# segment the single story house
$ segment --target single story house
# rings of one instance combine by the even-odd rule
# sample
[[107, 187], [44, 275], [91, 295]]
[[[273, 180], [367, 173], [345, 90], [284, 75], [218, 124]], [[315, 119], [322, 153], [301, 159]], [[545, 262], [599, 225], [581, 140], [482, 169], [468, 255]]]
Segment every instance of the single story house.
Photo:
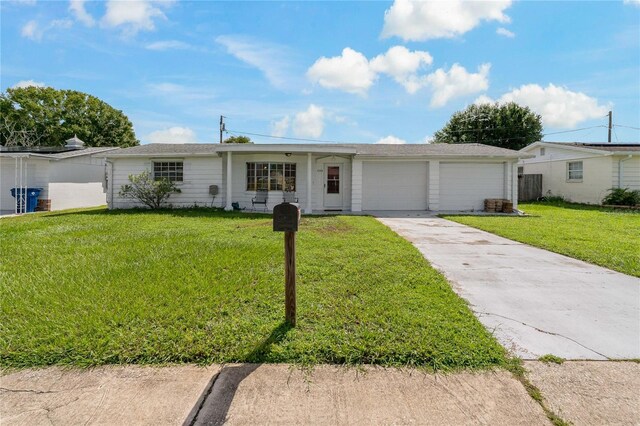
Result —
[[120, 149], [112, 147], [84, 147], [84, 142], [75, 137], [68, 140], [65, 147], [24, 147], [18, 146], [0, 147], [0, 213], [9, 214], [18, 212], [17, 201], [11, 194], [11, 188], [43, 188], [38, 199], [39, 210], [59, 210], [73, 208], [98, 206], [106, 204], [106, 196], [104, 187], [105, 173], [105, 159], [93, 157], [94, 154], [104, 153]]
[[600, 204], [611, 188], [628, 188], [634, 190], [640, 190], [640, 144], [636, 143], [619, 144], [607, 143], [577, 143], [535, 142], [520, 150], [522, 154], [531, 154], [531, 158], [521, 158], [519, 165], [519, 174], [542, 174], [542, 195], [549, 193], [562, 196], [571, 201], [581, 203]]
[[[411, 144], [401, 145], [367, 144], [148, 144], [105, 153], [108, 180], [107, 201], [110, 209], [140, 206], [136, 201], [119, 195], [120, 188], [127, 183], [130, 175], [150, 171], [156, 177], [166, 177], [177, 183], [182, 192], [171, 195], [168, 202], [175, 207], [202, 206], [217, 206], [231, 210], [233, 202], [250, 209], [257, 190], [268, 190], [267, 211], [283, 201], [283, 191], [293, 191], [304, 212], [341, 211], [472, 211], [482, 210], [484, 198], [501, 198], [511, 200], [517, 208], [517, 161], [527, 155], [516, 151], [478, 144]], [[209, 187], [213, 185], [217, 195], [212, 195]]]

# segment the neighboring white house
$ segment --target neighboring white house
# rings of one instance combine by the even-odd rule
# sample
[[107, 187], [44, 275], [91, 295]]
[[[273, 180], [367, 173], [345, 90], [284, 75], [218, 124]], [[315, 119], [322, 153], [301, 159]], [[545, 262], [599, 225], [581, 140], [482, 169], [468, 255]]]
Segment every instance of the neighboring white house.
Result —
[[[119, 196], [121, 186], [127, 183], [129, 175], [150, 171], [157, 177], [167, 177], [178, 183], [182, 193], [172, 194], [167, 202], [177, 207], [198, 206], [218, 206], [231, 210], [233, 202], [251, 209], [251, 200], [256, 194], [256, 189], [268, 189], [268, 210], [283, 201], [283, 189], [293, 190], [304, 212], [325, 211], [359, 211], [402, 210], [463, 211], [482, 210], [485, 197], [510, 199], [517, 208], [517, 161], [525, 155], [516, 151], [478, 144], [418, 144], [396, 145], [370, 144], [149, 144], [106, 153], [108, 180], [107, 200], [110, 208], [125, 208], [140, 206], [135, 201]], [[211, 185], [217, 185], [218, 195], [214, 197], [208, 192]]]
[[640, 144], [580, 143], [536, 142], [524, 148], [520, 152], [524, 154], [533, 154], [533, 158], [522, 159], [519, 165], [521, 174], [542, 174], [542, 189], [543, 195], [549, 193], [562, 196], [571, 201], [581, 203], [600, 204], [611, 188], [628, 188], [634, 190], [640, 190]]
[[0, 147], [0, 213], [5, 214], [17, 212], [16, 200], [11, 194], [11, 188], [29, 187], [43, 188], [39, 198], [40, 205], [42, 209], [58, 210], [72, 208], [97, 206], [107, 204], [104, 186], [105, 170], [105, 159], [93, 157], [94, 154], [104, 153], [119, 149], [111, 147], [85, 147], [82, 141], [75, 137], [67, 141], [66, 147]]

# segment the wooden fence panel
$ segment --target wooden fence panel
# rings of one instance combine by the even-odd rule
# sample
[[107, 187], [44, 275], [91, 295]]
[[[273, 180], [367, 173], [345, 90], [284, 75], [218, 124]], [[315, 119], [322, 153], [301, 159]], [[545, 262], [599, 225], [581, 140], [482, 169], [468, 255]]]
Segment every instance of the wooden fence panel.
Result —
[[518, 202], [527, 201], [532, 201], [536, 200], [542, 196], [542, 174], [526, 174], [518, 176]]

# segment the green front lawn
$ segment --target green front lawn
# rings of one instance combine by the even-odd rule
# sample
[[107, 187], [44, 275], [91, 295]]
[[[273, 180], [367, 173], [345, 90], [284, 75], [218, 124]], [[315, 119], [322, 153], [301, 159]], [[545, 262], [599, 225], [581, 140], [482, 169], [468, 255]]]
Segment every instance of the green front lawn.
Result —
[[0, 365], [8, 368], [59, 364], [92, 365], [116, 363], [217, 362], [369, 363], [387, 365], [415, 365], [438, 369], [481, 368], [504, 363], [504, 351], [451, 289], [446, 280], [428, 264], [414, 247], [371, 217], [304, 217], [298, 235], [298, 326], [291, 330], [283, 321], [283, 233], [272, 233], [270, 216], [210, 212], [205, 210], [149, 212], [139, 211], [110, 212], [96, 209], [76, 212], [40, 214], [0, 220], [0, 303]]
[[520, 209], [533, 216], [529, 217], [472, 216], [446, 216], [447, 219], [478, 228], [511, 239], [559, 253], [631, 275], [640, 277], [640, 211], [613, 210], [591, 206], [567, 203], [531, 203], [520, 205]]

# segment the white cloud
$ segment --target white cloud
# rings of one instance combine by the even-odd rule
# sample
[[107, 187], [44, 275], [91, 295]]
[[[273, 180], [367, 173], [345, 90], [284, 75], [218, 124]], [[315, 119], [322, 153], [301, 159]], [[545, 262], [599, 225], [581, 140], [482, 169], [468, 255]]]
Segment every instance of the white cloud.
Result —
[[86, 26], [91, 27], [95, 25], [95, 21], [93, 17], [86, 11], [85, 6], [85, 0], [70, 0], [69, 9], [74, 15], [77, 20], [81, 22]]
[[505, 10], [511, 6], [512, 0], [478, 1], [450, 0], [442, 1], [426, 1], [422, 2], [407, 0], [397, 0], [385, 13], [382, 37], [398, 36], [407, 41], [421, 41], [438, 38], [452, 38], [464, 34], [477, 26], [483, 21], [497, 21], [503, 23], [510, 23], [510, 18], [504, 14]]
[[640, 7], [640, 0], [624, 0], [624, 4], [626, 4], [638, 6]]
[[407, 92], [413, 94], [423, 85], [417, 74], [418, 70], [429, 65], [434, 61], [432, 57], [427, 51], [409, 51], [405, 46], [394, 46], [385, 53], [377, 56], [370, 61], [371, 69], [376, 72], [388, 74], [393, 77], [395, 81], [404, 86]]
[[21, 35], [26, 38], [37, 41], [41, 39], [42, 35], [42, 31], [39, 31], [39, 26], [35, 20], [31, 20], [24, 25], [21, 30]]
[[313, 104], [311, 104], [307, 110], [295, 114], [292, 125], [293, 132], [296, 137], [301, 137], [318, 138], [322, 135], [324, 128], [324, 122], [325, 114], [324, 109]]
[[49, 22], [45, 27], [41, 27], [35, 20], [31, 20], [24, 25], [21, 30], [21, 35], [26, 38], [30, 39], [34, 41], [39, 41], [43, 38], [44, 34], [50, 30], [55, 29], [66, 29], [70, 28], [73, 24], [71, 20], [67, 19], [57, 19]]
[[193, 47], [187, 43], [175, 40], [167, 40], [165, 41], [159, 41], [147, 44], [145, 48], [149, 50], [157, 50], [155, 51], [189, 49]]
[[15, 84], [12, 88], [17, 88], [38, 87], [46, 87], [46, 84], [41, 82], [37, 82], [33, 80], [22, 80]]
[[226, 35], [216, 37], [215, 41], [226, 48], [227, 52], [242, 61], [262, 71], [270, 84], [277, 88], [282, 89], [288, 88], [291, 84], [291, 79], [287, 71], [288, 63], [286, 59], [287, 47], [273, 43], [269, 43], [242, 36]]
[[195, 132], [189, 128], [185, 127], [172, 127], [167, 129], [155, 131], [146, 136], [150, 143], [167, 143], [174, 144], [197, 143], [197, 140]]
[[392, 135], [390, 135], [380, 139], [376, 142], [374, 143], [379, 144], [406, 144], [406, 141]]
[[143, 30], [150, 31], [155, 29], [155, 19], [167, 19], [162, 10], [155, 5], [166, 7], [173, 3], [169, 1], [139, 0], [130, 0], [126, 1], [118, 0], [108, 0], [106, 4], [106, 12], [102, 19], [103, 26], [108, 27], [123, 27], [125, 35], [134, 35], [139, 31]]
[[369, 61], [363, 54], [348, 47], [342, 50], [342, 55], [330, 58], [321, 57], [307, 70], [307, 75], [310, 80], [327, 88], [341, 90], [353, 94], [364, 95], [377, 79], [380, 74], [385, 74], [390, 76], [398, 83], [404, 86], [407, 92], [413, 94], [424, 85], [423, 78], [418, 75], [419, 70], [428, 66], [434, 61], [427, 51], [411, 51], [403, 46], [393, 46], [386, 53], [378, 55]]
[[342, 55], [330, 58], [324, 57], [319, 58], [307, 71], [307, 76], [312, 82], [317, 83], [326, 88], [337, 89], [354, 94], [365, 95], [376, 79], [376, 73], [372, 70], [366, 57], [361, 53], [348, 47], [343, 49]]
[[470, 73], [463, 67], [456, 63], [447, 71], [440, 68], [426, 77], [426, 83], [434, 91], [430, 103], [431, 107], [442, 107], [451, 99], [483, 91], [489, 87], [488, 76], [490, 68], [490, 64], [482, 64], [478, 69], [478, 73]]
[[271, 136], [281, 137], [286, 135], [290, 125], [291, 120], [288, 115], [279, 120], [271, 123]]
[[513, 38], [515, 37], [515, 33], [503, 27], [501, 27], [496, 30], [496, 34], [504, 36], [508, 38]]
[[[512, 102], [527, 106], [542, 116], [543, 124], [556, 128], [572, 128], [584, 121], [604, 117], [611, 105], [599, 105], [597, 99], [580, 92], [574, 92], [562, 87], [551, 84], [544, 88], [536, 84], [528, 84], [503, 95], [497, 101], [501, 103]], [[491, 101], [487, 96], [481, 96], [475, 103]]]

